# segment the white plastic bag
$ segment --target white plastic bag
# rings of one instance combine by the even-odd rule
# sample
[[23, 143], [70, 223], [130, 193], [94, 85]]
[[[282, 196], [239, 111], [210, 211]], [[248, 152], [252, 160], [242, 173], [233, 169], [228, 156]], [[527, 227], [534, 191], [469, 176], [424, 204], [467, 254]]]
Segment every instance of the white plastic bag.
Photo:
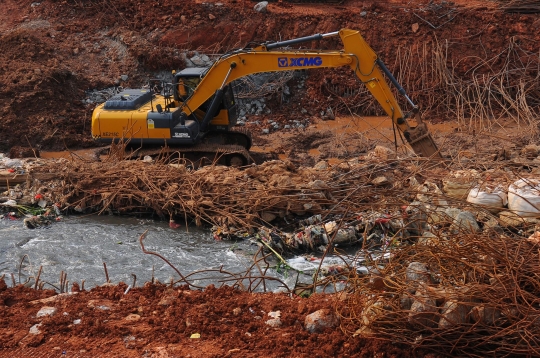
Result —
[[540, 180], [534, 179], [521, 179], [510, 185], [508, 192], [508, 206], [509, 210], [522, 217], [536, 217], [540, 216]]
[[487, 207], [488, 210], [493, 213], [497, 213], [502, 210], [508, 201], [508, 196], [499, 186], [494, 189], [475, 187], [469, 193], [467, 197], [467, 202]]

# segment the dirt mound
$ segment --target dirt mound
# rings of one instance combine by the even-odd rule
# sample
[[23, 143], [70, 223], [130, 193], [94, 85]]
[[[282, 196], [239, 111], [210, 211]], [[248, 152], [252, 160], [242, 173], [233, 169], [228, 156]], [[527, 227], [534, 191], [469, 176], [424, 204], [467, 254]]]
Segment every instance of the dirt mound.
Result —
[[[492, 94], [486, 115], [520, 112], [500, 99], [522, 97], [534, 111], [534, 94], [539, 92], [538, 85], [531, 82], [536, 75], [540, 23], [536, 14], [508, 14], [491, 5], [460, 2], [423, 3], [397, 1], [385, 4], [350, 0], [338, 5], [290, 5], [270, 4], [268, 14], [257, 13], [252, 8], [253, 2], [224, 1], [214, 2], [168, 0], [158, 3], [121, 0], [113, 3], [100, 1], [55, 1], [41, 2], [5, 0], [4, 5], [8, 11], [1, 15], [0, 60], [0, 150], [7, 151], [11, 146], [27, 142], [41, 150], [92, 145], [90, 137], [90, 118], [94, 104], [85, 102], [84, 90], [111, 86], [136, 87], [144, 83], [152, 71], [180, 69], [185, 65], [182, 50], [219, 54], [238, 47], [333, 31], [346, 27], [359, 29], [422, 108], [437, 116], [446, 118], [483, 112], [481, 107], [471, 107], [469, 103], [486, 103], [468, 83], [483, 85]], [[288, 103], [273, 109], [273, 115], [297, 116], [302, 108], [308, 109], [311, 117], [330, 107], [337, 113], [381, 114], [380, 109], [347, 70], [311, 71], [304, 90], [297, 91]], [[341, 48], [338, 39], [333, 38], [304, 45], [310, 48]], [[504, 78], [508, 93], [488, 87]], [[525, 93], [520, 93], [519, 81], [528, 85]], [[460, 90], [466, 93], [465, 103], [460, 102]], [[128, 75], [129, 81], [119, 81], [120, 75]]]
[[[390, 343], [377, 342], [371, 339], [347, 338], [337, 329], [328, 329], [318, 333], [308, 333], [303, 326], [306, 315], [323, 308], [332, 309], [334, 302], [332, 296], [314, 295], [307, 299], [294, 299], [282, 294], [255, 294], [238, 291], [228, 287], [217, 288], [210, 286], [203, 291], [196, 291], [183, 287], [171, 288], [165, 285], [148, 283], [126, 293], [127, 285], [121, 282], [118, 286], [100, 287], [70, 295], [54, 296], [53, 291], [32, 290], [21, 285], [14, 288], [0, 288], [0, 344], [3, 354], [21, 357], [39, 356], [40, 352], [55, 352], [82, 357], [112, 356], [133, 357], [164, 357], [175, 356], [208, 357], [240, 356], [249, 357], [273, 357], [294, 356], [298, 357], [327, 356], [370, 356], [384, 351], [388, 357], [404, 357], [413, 356], [410, 350], [404, 350]], [[267, 322], [271, 319], [268, 313], [280, 311], [280, 325], [273, 329]], [[44, 307], [52, 307], [53, 315], [39, 317], [38, 312]]]

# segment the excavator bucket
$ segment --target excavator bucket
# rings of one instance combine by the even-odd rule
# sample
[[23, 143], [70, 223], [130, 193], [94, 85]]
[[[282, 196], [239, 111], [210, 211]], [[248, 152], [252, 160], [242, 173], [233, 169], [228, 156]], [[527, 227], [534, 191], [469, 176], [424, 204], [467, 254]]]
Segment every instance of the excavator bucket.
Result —
[[429, 133], [424, 136], [418, 139], [413, 142], [410, 142], [411, 147], [416, 154], [423, 157], [437, 159], [443, 159], [431, 135]]
[[442, 159], [442, 156], [430, 133], [427, 128], [426, 123], [420, 123], [415, 127], [410, 129], [405, 132], [405, 136], [409, 144], [417, 155], [423, 157], [435, 159]]

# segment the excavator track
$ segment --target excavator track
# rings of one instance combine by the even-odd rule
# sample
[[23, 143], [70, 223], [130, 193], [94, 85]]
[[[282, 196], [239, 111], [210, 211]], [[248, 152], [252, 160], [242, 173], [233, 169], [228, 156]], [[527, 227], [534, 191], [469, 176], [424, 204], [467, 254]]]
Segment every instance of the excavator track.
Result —
[[187, 146], [152, 148], [140, 148], [135, 150], [131, 153], [126, 153], [126, 159], [142, 159], [147, 156], [159, 159], [164, 159], [171, 162], [178, 161], [185, 159], [191, 162], [196, 167], [207, 165], [214, 163], [237, 167], [248, 165], [253, 161], [248, 152], [243, 146], [231, 144], [209, 144], [202, 143], [192, 146]]

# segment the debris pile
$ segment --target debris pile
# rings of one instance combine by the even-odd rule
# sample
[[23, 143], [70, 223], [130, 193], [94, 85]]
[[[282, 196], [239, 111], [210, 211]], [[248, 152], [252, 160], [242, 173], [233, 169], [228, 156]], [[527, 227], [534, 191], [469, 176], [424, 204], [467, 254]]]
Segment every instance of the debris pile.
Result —
[[[393, 250], [391, 256], [375, 263], [379, 269], [364, 276], [357, 275], [349, 279], [346, 300], [339, 308], [342, 325], [348, 333], [365, 337], [374, 337], [437, 351], [451, 352], [458, 356], [479, 356], [492, 353], [498, 356], [539, 355], [540, 342], [537, 337], [540, 312], [537, 301], [540, 290], [536, 274], [539, 268], [537, 261], [530, 254], [537, 251], [537, 232], [528, 240], [521, 236], [492, 228], [482, 233], [468, 234], [463, 232], [453, 235], [434, 235], [435, 240]], [[380, 285], [372, 285], [377, 280]]]

